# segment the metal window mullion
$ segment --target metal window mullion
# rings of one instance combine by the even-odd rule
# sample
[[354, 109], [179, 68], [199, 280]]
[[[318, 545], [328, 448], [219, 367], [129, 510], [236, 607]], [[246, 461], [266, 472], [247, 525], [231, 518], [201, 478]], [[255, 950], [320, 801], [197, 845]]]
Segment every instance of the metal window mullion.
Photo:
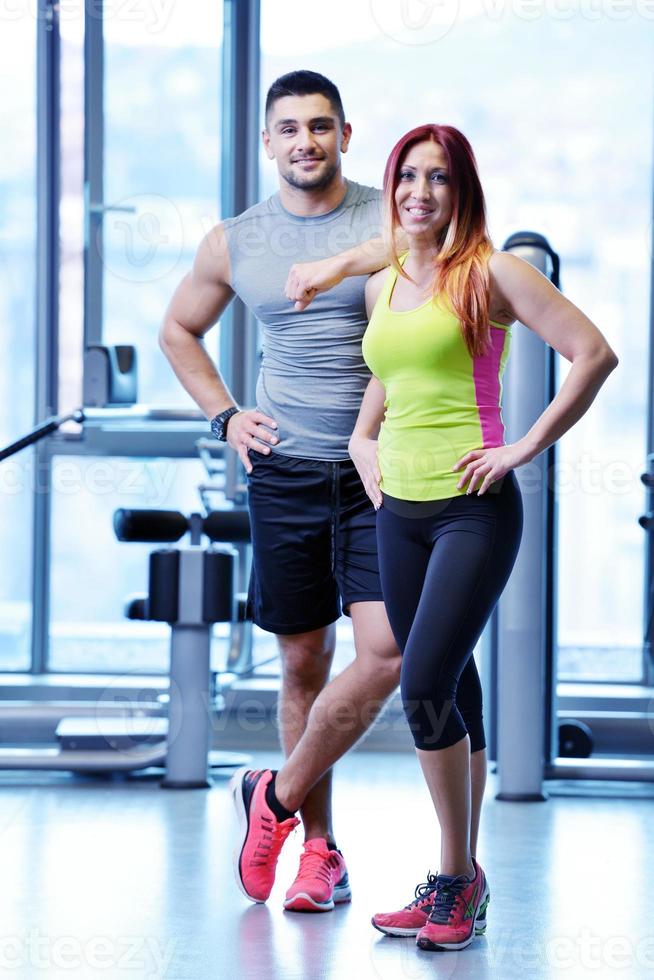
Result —
[[[260, 0], [224, 0], [224, 20], [222, 62], [221, 127], [221, 214], [223, 218], [239, 214], [258, 201], [258, 159], [260, 79]], [[257, 322], [239, 299], [235, 299], [221, 317], [220, 340], [220, 371], [240, 405], [253, 405], [255, 401], [257, 334]], [[238, 636], [236, 660], [230, 650], [229, 669], [248, 670], [252, 665], [252, 629], [250, 623], [246, 623]], [[238, 483], [238, 461], [232, 452], [227, 457], [227, 495], [232, 496]], [[247, 563], [239, 561], [239, 591], [247, 590]], [[239, 557], [246, 558], [243, 549]]]
[[[652, 222], [652, 246], [650, 272], [650, 311], [649, 334], [649, 362], [647, 406], [646, 458], [654, 453], [654, 222]], [[644, 605], [643, 620], [646, 629], [650, 598], [650, 590], [654, 581], [654, 532], [646, 534], [645, 549]], [[643, 647], [643, 683], [649, 686], [654, 686], [654, 651], [644, 642]], [[646, 490], [646, 513], [654, 512], [654, 490]], [[652, 215], [654, 218], [654, 174], [652, 180]], [[651, 471], [654, 467], [647, 467]]]
[[[260, 46], [260, 0], [224, 0], [224, 33], [223, 37], [221, 212], [223, 217], [235, 216], [258, 200], [258, 169]], [[220, 370], [239, 404], [253, 403], [256, 371], [256, 322], [239, 299], [235, 300], [221, 318], [220, 355]]]
[[103, 35], [103, 2], [96, 0], [92, 15], [86, 16], [84, 39], [84, 348], [102, 343], [103, 323], [103, 273], [102, 252], [104, 189], [103, 178], [104, 130], [104, 58]]
[[[37, 37], [37, 186], [37, 246], [35, 423], [57, 412], [58, 384], [58, 303], [60, 163], [60, 49], [58, 7], [50, 0], [38, 0]], [[49, 621], [50, 524], [51, 512], [50, 486], [51, 480], [49, 452], [46, 439], [33, 449], [35, 470], [33, 505], [32, 572], [32, 618], [31, 629], [32, 653], [30, 671], [35, 674], [42, 673], [47, 665]]]
[[[545, 605], [544, 628], [544, 666], [545, 676], [544, 699], [544, 765], [549, 765], [558, 754], [557, 688], [558, 682], [558, 564], [557, 560], [559, 533], [558, 502], [555, 490], [558, 452], [554, 443], [545, 451], [545, 463], [546, 483], [543, 505], [543, 515], [545, 546], [543, 558], [544, 568], [544, 601]], [[546, 353], [546, 368], [547, 403], [551, 404], [557, 393], [557, 354], [551, 346]]]

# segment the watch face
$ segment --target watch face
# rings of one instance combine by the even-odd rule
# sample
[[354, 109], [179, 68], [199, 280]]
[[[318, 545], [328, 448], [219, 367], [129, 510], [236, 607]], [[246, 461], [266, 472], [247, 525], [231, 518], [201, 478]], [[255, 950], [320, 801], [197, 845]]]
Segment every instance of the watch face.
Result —
[[211, 429], [216, 438], [222, 441], [227, 441], [227, 424], [233, 415], [238, 412], [238, 408], [233, 407], [214, 417], [211, 421]]

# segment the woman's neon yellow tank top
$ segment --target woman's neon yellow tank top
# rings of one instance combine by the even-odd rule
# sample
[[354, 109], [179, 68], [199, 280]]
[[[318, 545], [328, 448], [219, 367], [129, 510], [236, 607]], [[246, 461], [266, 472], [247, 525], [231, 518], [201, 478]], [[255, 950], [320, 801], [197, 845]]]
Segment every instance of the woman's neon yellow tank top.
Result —
[[391, 269], [376, 303], [363, 342], [363, 355], [371, 371], [383, 384], [386, 391], [385, 416], [380, 429], [378, 449], [382, 491], [403, 500], [437, 500], [464, 494], [456, 486], [462, 471], [452, 472], [452, 465], [470, 450], [504, 445], [505, 437], [501, 408], [502, 378], [510, 347], [510, 328], [491, 320], [491, 349], [482, 357], [472, 358], [464, 341], [460, 323], [446, 298], [429, 299], [413, 310], [399, 312], [390, 309], [390, 300], [398, 273]]

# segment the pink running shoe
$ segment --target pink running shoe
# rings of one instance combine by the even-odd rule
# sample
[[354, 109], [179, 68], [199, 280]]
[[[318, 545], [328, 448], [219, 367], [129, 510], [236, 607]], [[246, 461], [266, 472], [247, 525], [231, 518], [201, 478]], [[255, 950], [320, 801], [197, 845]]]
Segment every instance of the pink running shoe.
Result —
[[432, 951], [441, 950], [459, 950], [469, 946], [476, 933], [476, 925], [481, 914], [485, 915], [490, 898], [490, 894], [485, 874], [474, 858], [473, 863], [476, 872], [475, 877], [471, 880], [462, 875], [454, 877], [440, 875], [437, 880], [432, 910], [426, 923], [417, 936], [416, 942], [419, 948]]
[[415, 898], [402, 909], [396, 912], [384, 913], [378, 913], [372, 917], [371, 922], [375, 928], [387, 935], [397, 937], [416, 936], [427, 921], [428, 916], [432, 909], [437, 876], [428, 872], [427, 881], [418, 885], [415, 890]]
[[268, 806], [265, 797], [266, 788], [272, 777], [272, 770], [255, 771], [242, 768], [235, 773], [230, 782], [230, 786], [239, 820], [240, 828], [239, 839], [234, 851], [234, 869], [237, 882], [243, 894], [253, 902], [262, 903], [266, 901], [273, 887], [278, 856], [287, 837], [300, 821], [295, 816], [280, 822]]
[[[415, 898], [403, 908], [396, 912], [386, 913], [378, 913], [372, 917], [371, 922], [376, 929], [389, 936], [398, 937], [416, 936], [426, 923], [433, 906], [437, 880], [437, 874], [432, 874], [428, 872], [427, 881], [418, 885], [415, 890]], [[486, 929], [485, 908], [479, 912], [475, 927], [475, 935], [483, 935]]]
[[337, 849], [329, 849], [325, 838], [314, 838], [305, 842], [298, 873], [294, 882], [287, 892], [284, 904], [285, 909], [293, 911], [320, 912], [332, 910], [335, 904], [351, 901], [351, 893], [346, 865], [341, 852]]

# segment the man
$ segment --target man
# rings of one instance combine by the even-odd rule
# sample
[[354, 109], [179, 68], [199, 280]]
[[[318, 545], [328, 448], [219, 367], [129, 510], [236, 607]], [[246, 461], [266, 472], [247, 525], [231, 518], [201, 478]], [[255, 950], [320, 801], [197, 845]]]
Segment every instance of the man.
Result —
[[[351, 134], [336, 86], [318, 73], [299, 71], [280, 77], [268, 91], [263, 142], [268, 157], [278, 165], [279, 193], [215, 227], [200, 244], [191, 272], [180, 283], [167, 310], [159, 341], [180, 381], [212, 422], [213, 432], [236, 450], [248, 474], [253, 556], [249, 601], [253, 622], [277, 635], [283, 676], [278, 701], [281, 741], [287, 759], [280, 771], [243, 771], [234, 777], [234, 796], [241, 823], [236, 880], [251, 901], [265, 902], [272, 888], [279, 850], [301, 815], [306, 837], [298, 875], [286, 895], [286, 909], [326, 911], [351, 897], [345, 861], [336, 846], [331, 819], [331, 767], [361, 736], [399, 682], [400, 658], [383, 605], [377, 565], [374, 509], [348, 456], [347, 445], [369, 377], [360, 350], [366, 323], [363, 275], [347, 279], [328, 292], [306, 291], [312, 307], [302, 313], [283, 295], [290, 265], [338, 254], [380, 234], [380, 192], [344, 179], [340, 155], [348, 150]], [[264, 325], [264, 351], [255, 409], [239, 409], [201, 342], [236, 293]], [[341, 607], [352, 619], [356, 658], [340, 675], [328, 683]], [[386, 264], [380, 241], [378, 263], [362, 262], [362, 273]]]

